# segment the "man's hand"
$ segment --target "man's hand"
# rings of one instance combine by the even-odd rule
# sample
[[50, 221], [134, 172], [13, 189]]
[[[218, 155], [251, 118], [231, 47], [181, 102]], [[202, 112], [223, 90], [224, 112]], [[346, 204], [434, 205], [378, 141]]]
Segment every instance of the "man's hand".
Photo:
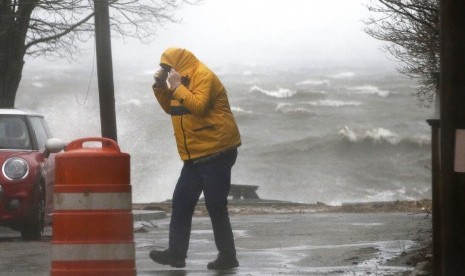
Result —
[[181, 75], [176, 71], [175, 71], [173, 67], [168, 75], [167, 79], [166, 79], [169, 85], [168, 89], [169, 88], [171, 90], [176, 90], [176, 89], [180, 84], [181, 86]]
[[161, 68], [154, 73], [155, 86], [154, 84], [154, 86], [159, 88], [166, 87], [166, 81], [168, 74]]

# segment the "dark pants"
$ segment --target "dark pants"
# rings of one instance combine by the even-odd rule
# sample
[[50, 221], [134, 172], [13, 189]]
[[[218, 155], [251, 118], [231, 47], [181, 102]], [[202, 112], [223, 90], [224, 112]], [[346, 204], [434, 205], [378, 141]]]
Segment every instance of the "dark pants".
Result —
[[182, 258], [186, 257], [189, 244], [193, 211], [203, 190], [206, 205], [212, 224], [216, 246], [220, 254], [231, 255], [235, 256], [236, 252], [235, 249], [234, 240], [227, 207], [228, 202], [227, 198], [230, 190], [231, 180], [231, 170], [237, 158], [237, 148], [203, 162], [194, 163], [192, 162], [185, 162], [183, 167], [173, 195], [171, 223], [170, 221], [169, 247], [170, 251], [174, 256]]

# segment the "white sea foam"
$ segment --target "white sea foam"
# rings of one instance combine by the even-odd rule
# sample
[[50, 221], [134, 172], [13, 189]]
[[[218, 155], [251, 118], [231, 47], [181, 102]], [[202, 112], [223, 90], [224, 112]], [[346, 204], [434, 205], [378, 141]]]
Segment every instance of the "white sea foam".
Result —
[[295, 95], [296, 93], [296, 91], [285, 88], [280, 88], [277, 90], [267, 90], [260, 87], [256, 85], [254, 85], [248, 90], [251, 92], [258, 92], [266, 95], [271, 97], [280, 98], [289, 98]]
[[231, 111], [234, 113], [252, 114], [253, 112], [254, 111], [246, 110], [242, 109], [244, 108], [233, 106], [231, 106]]
[[296, 113], [314, 113], [309, 107], [335, 107], [337, 108], [347, 106], [358, 106], [363, 103], [356, 101], [350, 101], [328, 100], [319, 100], [317, 101], [312, 101], [297, 103], [286, 103], [282, 102], [277, 104], [275, 111], [279, 111], [285, 113], [295, 112]]
[[376, 141], [383, 141], [383, 140], [387, 141], [392, 144], [395, 144], [399, 142], [398, 135], [394, 133], [387, 129], [381, 128], [376, 128], [365, 131], [365, 138], [370, 138]]
[[313, 101], [307, 102], [304, 103], [313, 106], [332, 107], [354, 106], [358, 106], [362, 104], [361, 102], [355, 101], [348, 101], [330, 100], [321, 100], [317, 101]]
[[420, 145], [421, 146], [426, 145], [430, 145], [431, 143], [431, 136], [429, 135], [417, 135], [412, 138], [406, 139], [404, 140], [407, 142], [409, 142]]
[[292, 113], [300, 113], [316, 115], [315, 114], [311, 109], [302, 105], [290, 103], [278, 103], [275, 109], [275, 111], [280, 112], [285, 114]]
[[314, 86], [323, 85], [327, 85], [331, 82], [329, 80], [309, 79], [307, 80], [301, 81], [296, 83], [295, 85], [300, 86]]
[[375, 267], [381, 264], [384, 264], [387, 260], [391, 260], [405, 252], [415, 245], [415, 242], [410, 240], [400, 240], [396, 241], [391, 241], [379, 242], [375, 243], [375, 247], [379, 250], [376, 257], [362, 262], [357, 265], [362, 267], [366, 266], [371, 267]]
[[360, 276], [366, 275], [375, 269], [378, 275], [391, 275], [394, 273], [404, 272], [410, 269], [404, 266], [394, 266], [386, 265], [387, 262], [408, 251], [415, 245], [415, 242], [410, 240], [399, 240], [389, 241], [365, 242], [346, 244], [324, 245], [300, 245], [292, 247], [287, 247], [271, 248], [266, 250], [256, 250], [263, 254], [268, 254], [268, 259], [274, 260], [273, 264], [283, 267], [287, 267], [298, 268], [295, 264], [307, 256], [308, 253], [303, 252], [333, 249], [340, 249], [351, 248], [355, 249], [369, 247], [375, 250], [369, 258], [360, 262], [356, 262], [351, 265], [341, 266], [307, 267], [298, 267], [300, 272], [305, 272], [309, 274], [340, 275], [344, 275], [351, 276], [355, 275]]
[[347, 126], [346, 126], [339, 130], [339, 134], [351, 142], [358, 142], [363, 141], [370, 140], [374, 142], [387, 142], [394, 145], [398, 144], [400, 141], [399, 136], [387, 129], [381, 128], [376, 128], [365, 130], [360, 130], [356, 131], [351, 129]]
[[382, 90], [375, 86], [369, 85], [365, 85], [363, 86], [351, 87], [347, 89], [353, 91], [354, 93], [361, 94], [368, 94], [377, 95], [381, 97], [388, 97], [386, 96], [390, 95], [390, 91], [386, 90]]
[[397, 200], [415, 200], [415, 198], [413, 197], [407, 196], [406, 193], [407, 192], [405, 187], [401, 187], [401, 188], [389, 190], [381, 190], [383, 191], [372, 189], [366, 189], [367, 194], [365, 196], [367, 202], [387, 202]]

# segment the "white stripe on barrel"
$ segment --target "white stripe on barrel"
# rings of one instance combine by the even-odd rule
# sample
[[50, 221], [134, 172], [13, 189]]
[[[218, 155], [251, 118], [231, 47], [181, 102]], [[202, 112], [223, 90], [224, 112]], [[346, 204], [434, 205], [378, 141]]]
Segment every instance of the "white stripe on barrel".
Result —
[[53, 244], [51, 257], [53, 261], [106, 261], [135, 260], [135, 250], [134, 243], [123, 243], [119, 244]]
[[117, 209], [124, 210], [132, 210], [132, 200], [131, 193], [54, 193], [54, 209], [57, 210], [113, 210]]

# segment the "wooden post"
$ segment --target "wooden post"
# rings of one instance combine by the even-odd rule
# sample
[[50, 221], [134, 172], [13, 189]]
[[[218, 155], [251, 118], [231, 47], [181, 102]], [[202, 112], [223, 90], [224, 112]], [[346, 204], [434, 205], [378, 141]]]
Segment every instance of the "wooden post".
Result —
[[441, 134], [440, 138], [441, 148], [441, 171], [440, 176], [442, 203], [441, 209], [442, 261], [442, 275], [449, 276], [465, 275], [465, 173], [456, 172], [454, 168], [456, 129], [465, 129], [465, 9], [465, 0], [440, 0], [440, 20], [441, 24], [440, 37], [440, 48], [441, 64], [440, 68], [441, 104]]
[[109, 138], [117, 142], [117, 132], [115, 107], [114, 88], [113, 77], [110, 30], [108, 0], [94, 0], [95, 18], [95, 32], [98, 84], [99, 92], [100, 114], [102, 137]]

